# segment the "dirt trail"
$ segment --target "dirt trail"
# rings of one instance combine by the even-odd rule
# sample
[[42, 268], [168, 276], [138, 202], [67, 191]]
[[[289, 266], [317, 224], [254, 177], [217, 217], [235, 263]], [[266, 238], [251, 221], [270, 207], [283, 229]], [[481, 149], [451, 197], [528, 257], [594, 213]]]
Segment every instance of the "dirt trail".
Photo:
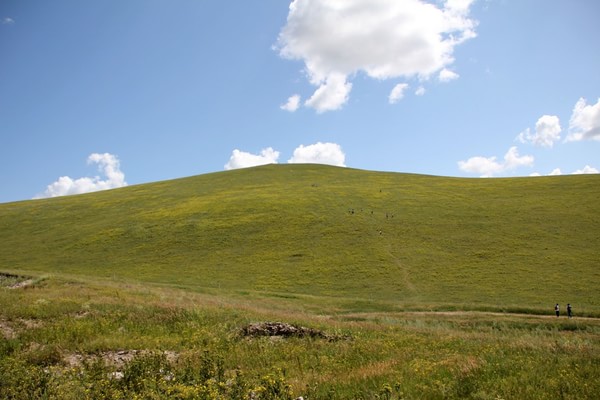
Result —
[[[400, 311], [396, 312], [383, 312], [379, 313], [375, 312], [344, 314], [347, 317], [369, 317], [374, 318], [378, 317], [391, 316], [399, 317], [406, 316], [475, 316], [504, 317], [514, 317], [542, 319], [554, 319], [558, 321], [563, 321], [569, 319], [565, 316], [561, 316], [558, 318], [552, 314], [536, 314], [516, 313], [502, 312], [480, 311]], [[576, 321], [600, 321], [600, 318], [594, 317], [581, 317], [575, 316], [569, 320]]]
[[396, 266], [400, 272], [402, 278], [402, 282], [408, 290], [409, 292], [413, 293], [413, 294], [417, 292], [416, 288], [412, 282], [410, 274], [406, 267], [402, 263], [398, 257], [394, 254], [392, 249], [392, 245], [388, 243], [387, 247], [387, 251]]

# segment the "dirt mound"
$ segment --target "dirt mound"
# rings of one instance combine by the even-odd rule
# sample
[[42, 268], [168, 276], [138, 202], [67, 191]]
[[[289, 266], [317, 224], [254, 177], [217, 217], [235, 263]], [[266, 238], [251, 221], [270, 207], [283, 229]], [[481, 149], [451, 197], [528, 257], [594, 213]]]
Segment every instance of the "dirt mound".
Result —
[[252, 323], [242, 328], [240, 334], [244, 337], [258, 337], [262, 336], [275, 337], [296, 337], [305, 338], [303, 337], [325, 339], [331, 341], [343, 339], [347, 339], [349, 337], [328, 334], [320, 330], [282, 322], [258, 322], [256, 323]]

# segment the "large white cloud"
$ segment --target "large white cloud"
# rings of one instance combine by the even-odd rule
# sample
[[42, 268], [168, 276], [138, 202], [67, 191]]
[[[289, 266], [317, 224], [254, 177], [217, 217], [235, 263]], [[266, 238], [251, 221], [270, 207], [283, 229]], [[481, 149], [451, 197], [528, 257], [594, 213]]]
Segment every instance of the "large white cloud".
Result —
[[496, 157], [487, 157], [477, 156], [469, 158], [467, 161], [459, 161], [458, 165], [461, 171], [477, 174], [483, 177], [491, 177], [507, 171], [513, 170], [522, 166], [532, 166], [534, 161], [534, 157], [529, 155], [521, 156], [519, 155], [517, 147], [513, 146], [507, 151], [502, 162], [498, 161]]
[[268, 148], [262, 150], [259, 155], [241, 151], [237, 149], [233, 150], [232, 154], [228, 162], [224, 167], [227, 170], [237, 169], [269, 164], [277, 163], [280, 153], [269, 146]]
[[318, 143], [306, 146], [302, 145], [295, 149], [292, 158], [288, 160], [288, 163], [310, 163], [325, 164], [337, 166], [345, 166], [345, 155], [340, 145], [333, 143], [324, 143], [318, 142]]
[[544, 115], [538, 119], [535, 128], [535, 133], [531, 133], [529, 128], [519, 134], [520, 135], [516, 138], [523, 143], [530, 143], [537, 146], [548, 147], [552, 147], [554, 143], [560, 140], [560, 134], [562, 130], [558, 116]]
[[87, 164], [97, 164], [98, 168], [104, 175], [105, 180], [98, 176], [73, 179], [68, 176], [61, 177], [56, 181], [48, 186], [44, 193], [34, 198], [40, 198], [53, 197], [85, 193], [122, 187], [127, 185], [124, 174], [120, 169], [120, 163], [117, 156], [107, 153], [100, 154], [94, 153], [87, 158]]
[[600, 97], [595, 105], [587, 105], [585, 98], [580, 98], [576, 104], [573, 110], [569, 125], [569, 134], [566, 140], [569, 141], [592, 140], [600, 140]]
[[454, 47], [475, 36], [475, 21], [469, 18], [469, 8], [474, 0], [447, 0], [440, 6], [421, 0], [294, 0], [290, 5], [286, 26], [280, 32], [277, 45], [280, 55], [285, 58], [303, 60], [310, 83], [318, 87], [313, 95], [305, 104], [320, 112], [338, 109], [347, 102], [352, 87], [349, 78], [360, 71], [375, 79], [384, 79], [401, 77], [410, 78], [415, 76], [425, 79], [436, 73], [445, 70], [440, 76], [440, 80], [450, 80], [459, 76], [445, 68], [453, 63]]

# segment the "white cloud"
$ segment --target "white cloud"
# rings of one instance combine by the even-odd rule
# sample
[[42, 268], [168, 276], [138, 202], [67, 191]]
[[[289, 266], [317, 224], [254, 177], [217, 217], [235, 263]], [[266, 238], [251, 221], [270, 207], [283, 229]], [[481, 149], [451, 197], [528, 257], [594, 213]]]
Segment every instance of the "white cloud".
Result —
[[124, 174], [120, 169], [120, 163], [117, 156], [107, 153], [102, 154], [94, 153], [87, 158], [87, 164], [97, 164], [98, 168], [104, 175], [105, 179], [100, 178], [99, 176], [93, 177], [85, 177], [73, 179], [68, 176], [61, 177], [56, 181], [48, 186], [44, 193], [34, 198], [44, 198], [85, 193], [122, 187], [127, 185]]
[[280, 109], [291, 112], [295, 112], [299, 107], [301, 98], [300, 95], [296, 94], [288, 98], [287, 102], [279, 107], [282, 108]]
[[305, 103], [308, 107], [312, 107], [319, 113], [340, 109], [344, 103], [346, 103], [353, 84], [346, 82], [346, 76], [342, 74], [331, 73], [324, 81], [311, 97]]
[[394, 104], [396, 103], [404, 97], [404, 93], [406, 89], [408, 89], [409, 85], [405, 83], [401, 83], [394, 86], [394, 87], [390, 93], [388, 100], [390, 104]]
[[[579, 174], [596, 174], [600, 173], [600, 171], [597, 169], [588, 165], [587, 165], [583, 168], [575, 171], [571, 173], [572, 175]], [[560, 168], [555, 168], [555, 169], [551, 171], [548, 175], [549, 176], [558, 176], [563, 174]], [[543, 176], [539, 173], [534, 173], [529, 176]]]
[[10, 25], [15, 23], [14, 19], [13, 19], [9, 17], [5, 17], [1, 20], [1, 24], [6, 25]]
[[445, 68], [440, 71], [438, 78], [441, 82], [448, 82], [459, 78], [459, 74], [456, 73], [448, 69]]
[[419, 96], [423, 96], [426, 92], [426, 89], [422, 86], [421, 86], [415, 91], [415, 95]]
[[454, 60], [453, 53], [456, 46], [476, 36], [474, 29], [476, 24], [468, 15], [473, 0], [447, 0], [442, 7], [423, 0], [294, 0], [290, 5], [286, 26], [280, 32], [277, 45], [280, 55], [285, 58], [303, 60], [310, 83], [318, 88], [306, 104], [320, 112], [339, 109], [347, 102], [352, 85], [347, 80], [355, 74], [362, 71], [372, 78], [379, 79], [420, 77], [425, 79], [452, 64]]
[[576, 104], [573, 110], [569, 125], [569, 134], [565, 141], [596, 140], [600, 140], [600, 97], [595, 105], [587, 105], [585, 98], [580, 98]]
[[504, 163], [503, 163], [505, 170], [512, 170], [517, 168], [521, 166], [532, 166], [534, 162], [534, 157], [529, 155], [521, 156], [518, 154], [518, 150], [516, 146], [512, 146], [504, 156]]
[[458, 165], [459, 165], [460, 170], [471, 173], [475, 173], [483, 177], [490, 177], [496, 174], [501, 172], [503, 168], [502, 164], [496, 161], [496, 157], [490, 157], [488, 158], [480, 156], [470, 157], [467, 161], [459, 161]]
[[577, 170], [572, 173], [573, 174], [596, 174], [600, 173], [600, 171], [597, 169], [588, 165], [586, 165], [583, 169]]
[[318, 143], [306, 146], [302, 145], [295, 149], [292, 158], [288, 160], [288, 163], [308, 163], [325, 164], [345, 167], [345, 155], [340, 145], [333, 143], [324, 143], [318, 142]]
[[232, 154], [227, 164], [224, 166], [225, 170], [230, 170], [250, 167], [268, 164], [272, 164], [277, 163], [280, 153], [269, 146], [268, 148], [262, 150], [259, 155], [241, 151], [237, 149], [233, 150]]
[[559, 119], [557, 116], [544, 115], [538, 119], [535, 128], [535, 133], [531, 133], [529, 128], [519, 134], [517, 138], [521, 143], [530, 143], [537, 146], [548, 147], [552, 147], [554, 143], [560, 140], [560, 134], [562, 130]]
[[534, 157], [529, 155], [519, 156], [517, 147], [513, 146], [506, 153], [502, 162], [497, 161], [497, 157], [485, 157], [477, 156], [469, 158], [467, 161], [459, 161], [458, 163], [459, 169], [465, 172], [474, 173], [484, 177], [491, 177], [506, 171], [513, 170], [522, 166], [532, 166], [534, 161]]
[[560, 168], [556, 168], [550, 172], [549, 175], [552, 176], [557, 176], [562, 175], [562, 172]]

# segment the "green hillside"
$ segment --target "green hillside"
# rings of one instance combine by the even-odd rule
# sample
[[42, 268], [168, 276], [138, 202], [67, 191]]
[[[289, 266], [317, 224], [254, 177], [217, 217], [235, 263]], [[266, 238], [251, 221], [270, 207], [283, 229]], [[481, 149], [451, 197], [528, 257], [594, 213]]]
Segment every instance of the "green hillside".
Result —
[[0, 271], [68, 276], [83, 276], [173, 285], [198, 291], [218, 290], [231, 293], [265, 292], [280, 296], [324, 296], [356, 300], [357, 307], [374, 302], [400, 308], [457, 308], [523, 310], [549, 310], [555, 302], [576, 304], [581, 313], [600, 315], [600, 175], [588, 175], [503, 179], [467, 179], [375, 172], [315, 165], [271, 165], [148, 184], [78, 196], [0, 204]]
[[[68, 197], [0, 204], [0, 399], [92, 400], [97, 399], [286, 400], [381, 399], [596, 399], [600, 388], [600, 272], [600, 175], [499, 179], [461, 179], [363, 171], [314, 165], [271, 165]], [[314, 334], [273, 335], [270, 326]], [[574, 318], [565, 318], [564, 305], [574, 304]], [[564, 308], [560, 318], [553, 317], [553, 305], [558, 302]]]

